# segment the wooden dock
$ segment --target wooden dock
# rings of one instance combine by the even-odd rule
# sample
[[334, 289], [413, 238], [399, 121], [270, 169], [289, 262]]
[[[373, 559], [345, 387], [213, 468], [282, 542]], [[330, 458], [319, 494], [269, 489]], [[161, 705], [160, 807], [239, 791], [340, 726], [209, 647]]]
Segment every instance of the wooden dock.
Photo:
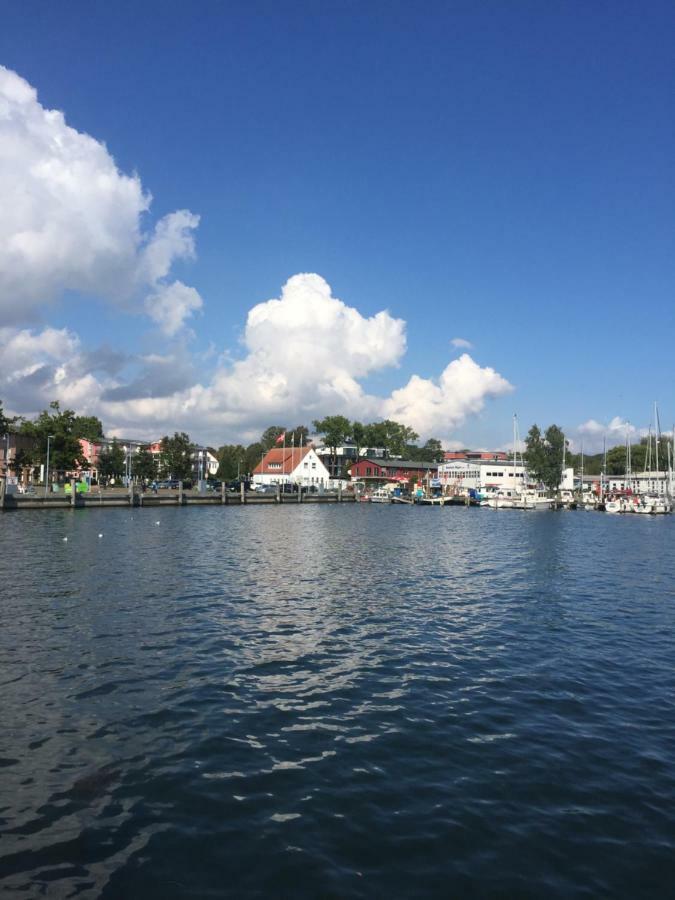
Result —
[[95, 507], [125, 507], [204, 506], [221, 506], [305, 504], [355, 502], [355, 494], [341, 491], [319, 493], [285, 492], [278, 490], [275, 494], [240, 491], [236, 493], [224, 489], [217, 493], [210, 492], [202, 493], [184, 490], [180, 487], [176, 490], [161, 490], [156, 493], [149, 491], [141, 492], [133, 485], [129, 491], [104, 491], [80, 493], [72, 482], [70, 493], [49, 494], [43, 495], [39, 493], [27, 494], [6, 494], [3, 481], [0, 485], [0, 509], [4, 511], [31, 509], [79, 509]]

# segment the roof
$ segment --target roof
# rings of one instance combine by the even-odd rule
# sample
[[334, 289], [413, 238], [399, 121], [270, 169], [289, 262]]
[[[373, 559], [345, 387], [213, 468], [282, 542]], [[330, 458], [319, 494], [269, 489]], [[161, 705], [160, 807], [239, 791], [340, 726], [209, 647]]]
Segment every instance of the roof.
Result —
[[369, 456], [359, 459], [359, 463], [368, 462], [383, 468], [404, 468], [420, 470], [421, 469], [438, 469], [439, 463], [434, 462], [432, 463], [424, 461], [405, 460], [389, 458], [379, 458], [371, 459]]
[[[286, 448], [274, 448], [270, 449], [261, 461], [254, 469], [252, 474], [290, 474], [313, 448], [311, 447], [293, 448], [290, 447]], [[272, 469], [271, 464], [276, 464]]]

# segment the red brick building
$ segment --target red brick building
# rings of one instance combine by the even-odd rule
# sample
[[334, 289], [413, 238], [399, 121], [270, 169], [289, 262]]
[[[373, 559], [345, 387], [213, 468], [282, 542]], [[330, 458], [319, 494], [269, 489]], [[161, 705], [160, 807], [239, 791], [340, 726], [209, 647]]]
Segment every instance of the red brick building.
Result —
[[357, 480], [372, 484], [382, 484], [395, 481], [407, 482], [411, 480], [420, 481], [428, 478], [436, 478], [438, 474], [438, 463], [392, 459], [374, 459], [364, 458], [351, 466], [350, 473], [352, 481]]

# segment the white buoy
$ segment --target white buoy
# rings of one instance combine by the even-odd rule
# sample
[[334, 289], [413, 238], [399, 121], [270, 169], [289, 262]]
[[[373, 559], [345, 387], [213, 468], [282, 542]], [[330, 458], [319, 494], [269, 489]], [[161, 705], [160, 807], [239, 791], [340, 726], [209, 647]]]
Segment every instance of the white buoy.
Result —
[[62, 538], [63, 542], [67, 542], [68, 541], [68, 537], [67, 536]]
[[160, 521], [158, 519], [155, 523], [156, 526], [159, 526], [160, 525]]
[[98, 536], [99, 539], [103, 537], [103, 534], [101, 533], [99, 533]]

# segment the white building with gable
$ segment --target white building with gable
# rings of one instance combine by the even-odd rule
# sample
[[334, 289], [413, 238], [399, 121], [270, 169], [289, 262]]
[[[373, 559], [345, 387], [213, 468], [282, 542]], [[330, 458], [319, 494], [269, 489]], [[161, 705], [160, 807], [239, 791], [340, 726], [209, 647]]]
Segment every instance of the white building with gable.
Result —
[[268, 451], [252, 473], [252, 480], [255, 485], [267, 485], [292, 484], [310, 487], [314, 486], [322, 488], [329, 488], [330, 476], [328, 470], [316, 453], [313, 447], [287, 448], [274, 448]]

